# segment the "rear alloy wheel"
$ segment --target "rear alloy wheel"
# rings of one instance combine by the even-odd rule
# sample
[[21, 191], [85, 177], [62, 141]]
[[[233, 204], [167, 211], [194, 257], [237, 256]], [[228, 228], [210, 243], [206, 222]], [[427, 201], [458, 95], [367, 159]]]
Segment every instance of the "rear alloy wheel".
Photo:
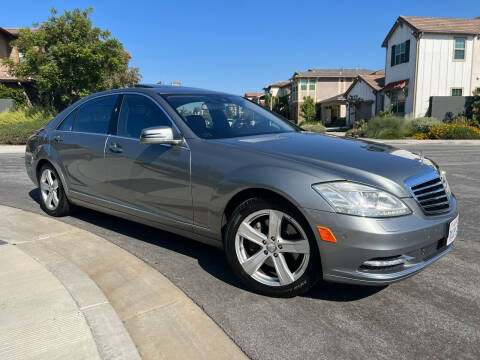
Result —
[[311, 288], [320, 277], [319, 255], [315, 241], [308, 234], [308, 226], [298, 212], [274, 200], [250, 199], [239, 207], [233, 215], [228, 227], [225, 248], [231, 267], [245, 285], [262, 294], [271, 296], [288, 297], [300, 294]]
[[41, 201], [40, 201], [42, 209], [49, 215], [58, 217], [68, 215], [71, 211], [71, 206], [65, 194], [64, 189], [59, 176], [51, 164], [46, 164], [40, 169], [39, 184], [41, 196]]

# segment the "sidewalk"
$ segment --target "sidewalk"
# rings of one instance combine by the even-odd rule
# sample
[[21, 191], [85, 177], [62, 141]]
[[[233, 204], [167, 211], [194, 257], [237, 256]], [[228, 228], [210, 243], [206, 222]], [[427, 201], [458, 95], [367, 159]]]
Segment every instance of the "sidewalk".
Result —
[[161, 274], [134, 256], [100, 237], [52, 218], [0, 205], [0, 359], [156, 359], [244, 359], [245, 355], [209, 317], [182, 292]]

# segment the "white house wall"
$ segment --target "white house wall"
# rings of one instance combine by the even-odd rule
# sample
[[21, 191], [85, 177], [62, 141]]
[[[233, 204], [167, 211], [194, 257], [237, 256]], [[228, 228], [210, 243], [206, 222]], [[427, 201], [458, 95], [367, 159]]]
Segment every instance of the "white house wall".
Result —
[[471, 87], [472, 93], [475, 89], [480, 88], [480, 36], [477, 36], [473, 41], [473, 53], [472, 74], [472, 83]]
[[463, 95], [471, 95], [473, 36], [460, 36], [466, 38], [466, 42], [465, 61], [454, 60], [454, 39], [459, 35], [435, 34], [423, 34], [419, 41], [419, 51], [417, 79], [418, 83], [416, 101], [415, 116], [426, 116], [429, 106], [429, 100], [431, 96], [451, 96], [451, 88], [463, 88]]
[[[362, 80], [358, 80], [355, 84], [350, 91], [345, 95], [348, 97], [352, 96], [352, 97], [356, 96], [363, 101], [372, 101], [371, 108], [371, 114], [373, 118], [375, 115], [375, 106], [376, 96], [373, 91], [373, 89]], [[352, 125], [355, 119], [350, 119], [350, 112], [347, 108], [347, 124]]]
[[[412, 29], [408, 26], [404, 24], [400, 24], [396, 29], [388, 41], [388, 45], [386, 51], [386, 58], [385, 85], [393, 82], [407, 79], [409, 80], [408, 87], [408, 94], [406, 98], [405, 111], [407, 115], [413, 112], [413, 105], [415, 74], [415, 67], [417, 47], [417, 41], [412, 33]], [[391, 49], [393, 45], [398, 45], [408, 40], [410, 40], [410, 47], [409, 62], [396, 65], [392, 67], [391, 64]], [[385, 108], [390, 104], [390, 100], [388, 96], [385, 96]]]

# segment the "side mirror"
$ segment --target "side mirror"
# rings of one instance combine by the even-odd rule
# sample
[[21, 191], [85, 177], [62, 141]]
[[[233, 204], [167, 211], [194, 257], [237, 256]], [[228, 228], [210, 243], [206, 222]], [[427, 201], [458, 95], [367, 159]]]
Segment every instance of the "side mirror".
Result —
[[142, 130], [140, 137], [140, 143], [145, 144], [164, 144], [179, 145], [183, 143], [183, 140], [174, 137], [174, 133], [171, 127], [165, 126], [159, 126], [157, 127], [153, 127], [147, 128]]

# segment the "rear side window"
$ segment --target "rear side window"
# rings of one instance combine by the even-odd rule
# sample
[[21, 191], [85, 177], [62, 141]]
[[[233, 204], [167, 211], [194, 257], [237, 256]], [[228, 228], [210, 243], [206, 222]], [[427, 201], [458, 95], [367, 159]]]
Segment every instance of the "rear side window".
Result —
[[76, 110], [72, 112], [66, 117], [58, 128], [58, 130], [65, 131], [71, 131], [75, 118], [77, 110], [76, 112]]
[[132, 138], [140, 138], [141, 131], [146, 128], [158, 126], [172, 126], [171, 122], [165, 114], [152, 100], [140, 95], [125, 95], [123, 101], [118, 122], [117, 135]]
[[77, 116], [73, 126], [73, 130], [79, 132], [107, 134], [109, 127], [110, 120], [112, 116], [117, 98], [116, 94], [115, 96], [105, 96], [90, 101], [79, 108], [77, 112]]

